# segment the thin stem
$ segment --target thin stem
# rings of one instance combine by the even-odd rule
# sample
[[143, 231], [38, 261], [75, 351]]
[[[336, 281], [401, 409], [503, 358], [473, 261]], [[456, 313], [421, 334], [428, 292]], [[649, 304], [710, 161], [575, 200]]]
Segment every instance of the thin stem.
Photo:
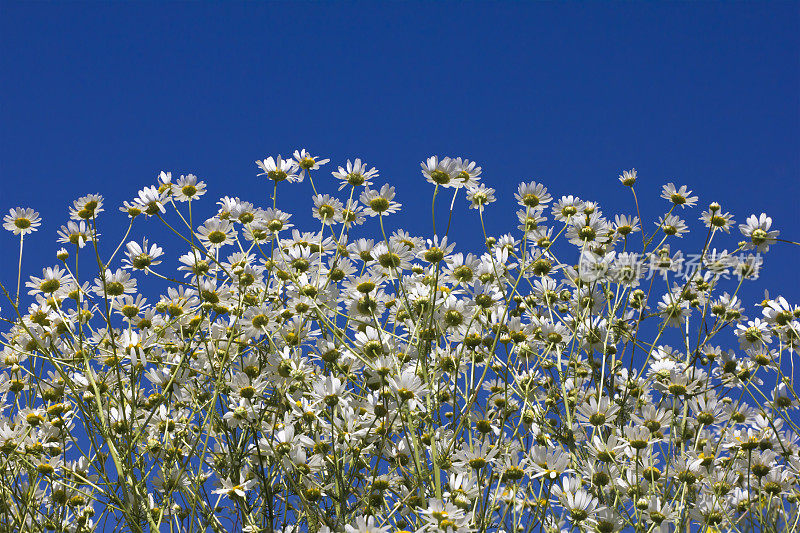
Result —
[[22, 257], [24, 240], [24, 233], [20, 233], [19, 259], [18, 266], [17, 286], [16, 295], [15, 306], [18, 307], [19, 305], [20, 294], [21, 274]]

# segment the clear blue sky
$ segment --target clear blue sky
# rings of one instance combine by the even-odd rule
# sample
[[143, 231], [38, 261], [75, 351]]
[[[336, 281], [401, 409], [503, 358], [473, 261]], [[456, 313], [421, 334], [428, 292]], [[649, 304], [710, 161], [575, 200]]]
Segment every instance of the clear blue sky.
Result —
[[[26, 242], [25, 274], [55, 263], [56, 231], [67, 219], [66, 203], [86, 193], [102, 193], [108, 201], [106, 226], [111, 237], [122, 231], [127, 219], [115, 208], [163, 171], [197, 174], [209, 184], [206, 208], [225, 193], [266, 205], [269, 189], [253, 160], [303, 147], [332, 159], [331, 166], [359, 156], [380, 169], [382, 178], [395, 184], [406, 214], [394, 221], [417, 233], [430, 233], [430, 187], [419, 173], [419, 161], [431, 154], [464, 156], [482, 163], [486, 183], [497, 189], [502, 207], [490, 212], [492, 232], [511, 231], [516, 225], [512, 195], [518, 181], [536, 179], [546, 184], [554, 195], [573, 194], [601, 202], [607, 212], [633, 212], [629, 196], [615, 179], [620, 170], [636, 166], [648, 220], [667, 204], [656, 199], [663, 182], [686, 183], [700, 198], [701, 206], [717, 200], [741, 222], [751, 213], [768, 212], [782, 237], [800, 240], [798, 197], [800, 190], [800, 5], [796, 3], [368, 3], [61, 3], [0, 1], [0, 207], [31, 206], [43, 214], [43, 228]], [[772, 289], [796, 283], [799, 247], [781, 246], [770, 252], [764, 284]], [[453, 232], [458, 242], [478, 251], [477, 217], [462, 207]], [[308, 216], [310, 189], [307, 183], [286, 188], [284, 208]], [[0, 278], [9, 283], [16, 274], [16, 240], [4, 234]], [[800, 289], [789, 286], [783, 293], [798, 301]]]

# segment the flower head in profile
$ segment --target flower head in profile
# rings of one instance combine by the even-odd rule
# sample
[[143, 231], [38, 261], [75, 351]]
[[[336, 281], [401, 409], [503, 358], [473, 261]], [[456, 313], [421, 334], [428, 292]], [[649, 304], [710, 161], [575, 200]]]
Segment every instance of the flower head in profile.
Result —
[[[139, 191], [136, 199], [132, 202], [136, 208], [148, 216], [153, 216], [166, 211], [163, 204], [169, 195], [167, 191], [160, 192], [155, 186], [146, 187]], [[129, 216], [132, 214], [130, 208], [127, 209]]]
[[3, 227], [7, 230], [12, 232], [16, 235], [25, 235], [37, 231], [41, 223], [39, 213], [30, 208], [18, 208], [10, 209], [8, 214], [3, 219]]
[[663, 186], [661, 197], [671, 201], [674, 205], [684, 207], [693, 207], [698, 200], [698, 196], [691, 196], [691, 191], [684, 185], [677, 189], [674, 184], [671, 182]]
[[69, 207], [70, 218], [75, 221], [86, 220], [90, 220], [103, 211], [103, 197], [98, 194], [91, 194], [79, 198], [73, 202], [73, 207]]
[[636, 181], [637, 177], [637, 172], [634, 168], [629, 170], [625, 170], [619, 177], [620, 182], [625, 186], [629, 187], [633, 187]]
[[482, 170], [481, 166], [477, 166], [476, 162], [458, 157], [454, 159], [454, 177], [457, 187], [472, 187], [477, 185], [478, 180], [480, 180]]
[[276, 159], [271, 156], [261, 161], [257, 160], [256, 163], [262, 171], [258, 176], [265, 175], [271, 180], [277, 183], [282, 181], [297, 182], [302, 181], [303, 177], [297, 173], [298, 168], [296, 162], [291, 159], [284, 160], [279, 154]]
[[457, 187], [461, 186], [463, 182], [458, 182], [454, 181], [457, 171], [456, 160], [446, 157], [439, 159], [438, 156], [431, 156], [425, 162], [421, 163], [422, 174], [426, 177], [427, 181], [435, 185], [445, 187]]
[[641, 230], [638, 217], [623, 215], [616, 215], [613, 226], [616, 233], [623, 236], [626, 236], [630, 234]]
[[213, 494], [228, 496], [230, 498], [239, 498], [243, 499], [246, 495], [246, 492], [253, 488], [258, 482], [254, 479], [249, 479], [241, 483], [233, 483], [230, 479], [222, 478], [220, 481], [220, 488], [213, 491]]
[[295, 150], [293, 156], [296, 167], [299, 169], [300, 181], [304, 178], [306, 172], [310, 172], [312, 170], [318, 170], [320, 166], [328, 163], [331, 159], [321, 159], [318, 157], [313, 156], [305, 149], [300, 150]]
[[96, 238], [100, 235], [91, 230], [85, 221], [76, 222], [74, 221], [68, 221], [66, 226], [62, 226], [57, 232], [59, 237], [57, 242], [67, 244], [74, 244], [81, 248], [88, 242]]
[[675, 215], [668, 215], [665, 217], [660, 217], [656, 224], [661, 228], [665, 235], [672, 236], [682, 237], [682, 235], [688, 232], [688, 227], [683, 220]]
[[157, 177], [157, 187], [159, 192], [164, 194], [168, 197], [172, 195], [173, 191], [174, 184], [172, 180], [172, 172], [161, 171]]

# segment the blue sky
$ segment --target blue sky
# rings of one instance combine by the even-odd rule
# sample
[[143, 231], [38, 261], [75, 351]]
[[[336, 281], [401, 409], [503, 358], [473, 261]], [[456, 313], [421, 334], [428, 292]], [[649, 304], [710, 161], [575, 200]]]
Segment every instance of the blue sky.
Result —
[[[499, 201], [488, 214], [490, 232], [501, 233], [515, 229], [513, 195], [517, 182], [535, 179], [547, 185], [556, 197], [569, 193], [600, 202], [607, 213], [633, 213], [631, 198], [615, 178], [624, 168], [637, 167], [640, 177], [638, 189], [647, 224], [668, 205], [657, 196], [666, 181], [689, 185], [704, 206], [716, 200], [741, 223], [750, 213], [768, 212], [784, 238], [800, 240], [796, 207], [800, 184], [800, 3], [739, 3], [233, 3], [1, 2], [0, 14], [0, 207], [31, 206], [43, 214], [42, 230], [26, 240], [25, 275], [38, 274], [42, 266], [55, 265], [56, 231], [67, 219], [67, 204], [86, 192], [106, 196], [105, 233], [109, 239], [121, 237], [128, 220], [115, 208], [157, 177], [159, 170], [196, 174], [208, 183], [207, 215], [217, 197], [233, 195], [264, 205], [271, 189], [254, 165], [254, 160], [304, 147], [333, 160], [324, 176], [348, 158], [361, 157], [382, 171], [378, 183], [394, 183], [405, 213], [391, 222], [419, 234], [430, 235], [430, 187], [419, 173], [419, 162], [433, 154], [469, 157], [484, 166], [484, 182], [498, 190]], [[770, 250], [762, 284], [797, 301], [800, 291], [794, 284], [799, 248], [785, 245]], [[450, 233], [463, 249], [480, 250], [478, 218], [462, 204]], [[283, 188], [279, 203], [302, 223], [310, 211], [310, 187], [305, 183]], [[16, 240], [5, 233], [0, 278], [9, 283], [16, 277]], [[737, 237], [719, 243], [734, 249]], [[331, 179], [319, 188], [336, 191]], [[687, 215], [695, 222], [700, 208]]]

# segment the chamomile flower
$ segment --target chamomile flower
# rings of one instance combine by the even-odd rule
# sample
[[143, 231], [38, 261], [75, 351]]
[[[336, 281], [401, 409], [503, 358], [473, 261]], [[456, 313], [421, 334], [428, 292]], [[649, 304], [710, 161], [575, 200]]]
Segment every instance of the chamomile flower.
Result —
[[735, 273], [739, 278], [746, 279], [755, 279], [758, 277], [760, 269], [763, 263], [763, 258], [760, 253], [756, 254], [739, 255], [736, 257], [737, 262], [734, 268]]
[[535, 208], [539, 206], [544, 206], [552, 201], [552, 196], [547, 192], [547, 188], [541, 184], [534, 181], [529, 183], [520, 183], [515, 197], [519, 205], [525, 208]]
[[691, 196], [691, 191], [684, 185], [676, 189], [675, 185], [671, 182], [663, 186], [661, 197], [670, 201], [676, 206], [681, 206], [682, 208], [694, 206], [698, 199], [696, 196]]
[[216, 218], [211, 218], [206, 221], [204, 225], [197, 228], [197, 236], [206, 247], [210, 249], [218, 248], [225, 245], [233, 243], [236, 238], [237, 234], [232, 223], [227, 220], [220, 220]]
[[427, 248], [424, 248], [417, 253], [418, 257], [430, 263], [435, 264], [443, 260], [447, 259], [455, 247], [455, 243], [449, 243], [446, 236], [440, 240], [437, 234], [433, 239], [427, 239]]
[[443, 187], [458, 187], [462, 184], [453, 181], [456, 173], [456, 161], [448, 157], [440, 159], [436, 156], [431, 156], [425, 162], [421, 163], [422, 174], [426, 177], [427, 181], [435, 185]]
[[536, 445], [530, 449], [528, 459], [534, 472], [533, 478], [543, 478], [547, 480], [555, 480], [565, 473], [570, 473], [575, 471], [570, 467], [570, 456], [562, 448], [558, 447], [549, 448], [544, 446]]
[[217, 214], [217, 217], [222, 220], [226, 220], [231, 218], [232, 212], [236, 211], [242, 202], [239, 197], [234, 197], [224, 196], [216, 203], [219, 207]]
[[517, 217], [520, 223], [521, 224], [517, 227], [526, 234], [535, 231], [541, 224], [547, 220], [545, 216], [543, 216], [543, 209], [540, 207], [536, 208], [531, 208], [521, 209], [517, 211]]
[[172, 180], [172, 172], [161, 171], [157, 178], [157, 184], [159, 192], [165, 194], [166, 197], [171, 197], [173, 193], [173, 188], [174, 184]]
[[392, 214], [399, 211], [401, 204], [393, 200], [395, 193], [395, 189], [387, 184], [378, 191], [367, 188], [362, 192], [360, 199], [361, 203], [365, 205], [364, 212], [370, 216], [382, 216], [385, 214]]
[[789, 391], [787, 384], [783, 382], [779, 382], [776, 386], [772, 393], [772, 401], [774, 408], [784, 410], [790, 408], [796, 408], [800, 403], [798, 400], [796, 395]]
[[361, 158], [356, 158], [353, 163], [348, 159], [346, 164], [346, 168], [338, 167], [338, 171], [331, 172], [333, 176], [341, 181], [339, 188], [340, 191], [348, 185], [352, 186], [353, 188], [362, 186], [367, 187], [372, 185], [371, 179], [378, 177], [379, 173], [376, 168], [367, 169], [366, 163], [362, 163]]
[[296, 167], [300, 170], [300, 182], [304, 177], [306, 172], [310, 172], [312, 170], [318, 170], [320, 166], [328, 163], [331, 159], [320, 159], [317, 157], [311, 155], [305, 148], [301, 150], [295, 150], [293, 154]]
[[382, 526], [376, 521], [374, 516], [358, 516], [352, 524], [345, 525], [345, 533], [388, 533], [390, 529], [387, 525]]
[[663, 316], [666, 321], [667, 325], [674, 327], [680, 327], [684, 319], [690, 315], [691, 311], [688, 302], [675, 295], [669, 293], [664, 295], [658, 305], [659, 313]]
[[4, 216], [3, 220], [4, 222], [3, 227], [15, 235], [26, 235], [38, 230], [38, 228], [41, 224], [41, 220], [37, 212], [30, 208], [15, 208], [9, 210], [9, 214]]
[[[419, 511], [422, 517], [426, 522], [419, 531], [434, 533], [432, 532], [454, 533], [458, 531], [467, 530], [467, 525], [469, 518], [464, 511], [456, 506], [452, 503], [433, 499], [430, 500], [426, 509]], [[379, 533], [377, 532], [367, 532], [370, 533]], [[348, 531], [347, 533], [356, 533]], [[469, 531], [473, 531], [470, 527]]]
[[140, 293], [134, 296], [128, 295], [124, 295], [120, 298], [116, 299], [112, 302], [112, 309], [122, 315], [125, 321], [132, 322], [144, 311], [149, 307], [146, 299]]
[[221, 478], [219, 482], [221, 487], [211, 492], [214, 494], [227, 496], [232, 499], [238, 498], [243, 499], [245, 498], [247, 492], [257, 485], [257, 480], [254, 478], [248, 479], [240, 483], [235, 483], [229, 479], [225, 478]]
[[150, 267], [162, 263], [158, 258], [164, 254], [162, 248], [155, 244], [150, 245], [149, 250], [147, 239], [144, 238], [141, 245], [135, 241], [131, 241], [126, 244], [126, 258], [123, 262], [124, 268], [147, 271]]
[[343, 203], [339, 200], [326, 194], [318, 194], [313, 197], [314, 205], [312, 212], [312, 216], [317, 219], [328, 225], [332, 225], [338, 222], [337, 218], [337, 214], [340, 213], [343, 207]]
[[779, 296], [773, 300], [768, 300], [766, 306], [762, 309], [762, 313], [768, 323], [782, 327], [790, 323], [794, 317], [800, 315], [800, 307], [791, 305], [788, 302], [784, 297]]
[[730, 255], [727, 250], [718, 251], [715, 247], [709, 252], [707, 252], [704, 258], [704, 265], [713, 273], [722, 275], [726, 274], [731, 267], [735, 266], [737, 262], [736, 258]]
[[624, 186], [631, 187], [635, 184], [637, 177], [637, 172], [634, 168], [629, 170], [625, 170], [619, 176], [619, 180]]
[[365, 222], [364, 211], [363, 207], [359, 205], [355, 199], [348, 199], [341, 211], [337, 215], [337, 220], [346, 227], [361, 225]]
[[571, 520], [576, 523], [580, 523], [587, 519], [597, 506], [598, 502], [594, 497], [581, 487], [579, 480], [575, 477], [565, 477], [560, 485], [554, 484], [552, 488], [552, 493], [567, 511]]
[[206, 184], [202, 181], [198, 181], [197, 175], [189, 174], [179, 178], [175, 186], [174, 198], [180, 202], [187, 202], [200, 197], [204, 195], [206, 191]]
[[103, 211], [103, 196], [96, 194], [91, 194], [79, 198], [73, 202], [73, 206], [69, 208], [70, 218], [75, 221], [86, 220], [90, 220]]
[[97, 238], [98, 234], [94, 233], [84, 221], [77, 222], [73, 221], [68, 221], [67, 225], [60, 228], [57, 233], [59, 237], [57, 242], [62, 243], [69, 243], [74, 244], [81, 248], [88, 242], [95, 238]]
[[260, 226], [272, 233], [277, 234], [278, 232], [292, 228], [294, 225], [288, 222], [292, 214], [281, 211], [280, 209], [268, 208], [262, 212], [262, 213]]
[[745, 243], [743, 250], [749, 250], [754, 248], [760, 253], [766, 253], [769, 249], [770, 245], [775, 244], [779, 231], [775, 230], [770, 230], [772, 223], [772, 219], [762, 212], [760, 216], [752, 215], [746, 219], [746, 223], [739, 226], [741, 233], [750, 241]]
[[659, 217], [659, 219], [656, 223], [666, 235], [681, 237], [688, 232], [688, 227], [684, 221], [675, 215], [670, 215]]
[[700, 219], [706, 227], [711, 228], [720, 229], [728, 233], [730, 232], [730, 227], [734, 224], [734, 220], [730, 213], [723, 213], [719, 204], [715, 202], [710, 205], [708, 210], [702, 212]]
[[273, 326], [269, 323], [274, 320], [276, 313], [266, 305], [262, 305], [249, 308], [242, 317], [243, 327], [243, 333], [249, 338], [254, 338], [269, 332], [269, 330]]
[[421, 380], [416, 374], [413, 368], [408, 368], [403, 371], [399, 377], [390, 378], [389, 385], [391, 389], [398, 399], [400, 405], [412, 411], [422, 406], [422, 403], [427, 393]]
[[625, 236], [642, 230], [641, 229], [638, 217], [625, 215], [616, 215], [613, 226], [615, 230], [619, 235]]
[[460, 156], [454, 159], [453, 179], [457, 182], [457, 186], [470, 188], [476, 186], [483, 169], [474, 162], [467, 159], [462, 159]]
[[598, 242], [607, 234], [610, 229], [610, 224], [601, 216], [596, 212], [589, 215], [583, 215], [570, 219], [571, 223], [566, 234], [570, 242], [576, 246], [590, 245]]
[[591, 426], [600, 427], [613, 424], [620, 407], [611, 401], [607, 396], [603, 396], [599, 399], [593, 395], [586, 401], [577, 406], [577, 416], [579, 421], [590, 424]]
[[209, 260], [206, 256], [198, 251], [194, 250], [183, 255], [178, 259], [181, 264], [176, 270], [186, 271], [185, 277], [194, 276], [199, 278], [208, 275], [213, 275], [217, 269], [217, 265]]
[[771, 342], [772, 338], [768, 323], [758, 318], [747, 322], [747, 324], [737, 324], [735, 333], [738, 338], [740, 348], [745, 350], [758, 349]]
[[394, 241], [389, 241], [388, 245], [384, 242], [380, 242], [376, 244], [371, 254], [376, 261], [374, 267], [380, 276], [386, 276], [395, 275], [409, 269], [414, 256], [413, 252], [403, 245]]
[[140, 215], [143, 211], [141, 206], [135, 202], [124, 201], [122, 206], [118, 210], [127, 214], [130, 219], [135, 218]]
[[30, 281], [26, 282], [26, 287], [30, 288], [29, 295], [40, 294], [49, 295], [55, 293], [64, 287], [70, 277], [65, 270], [57, 266], [44, 268], [42, 277], [31, 276]]
[[568, 196], [562, 196], [562, 198], [554, 204], [551, 211], [555, 219], [559, 221], [564, 222], [571, 220], [577, 213], [582, 212], [585, 204], [580, 198], [570, 195]]
[[467, 186], [467, 199], [470, 203], [469, 209], [476, 209], [483, 212], [485, 206], [497, 200], [494, 195], [495, 189], [488, 187], [481, 183], [475, 186]]
[[96, 295], [103, 297], [117, 298], [127, 294], [135, 294], [137, 282], [135, 278], [131, 278], [130, 274], [120, 268], [113, 272], [109, 269], [104, 271], [104, 278], [97, 278], [93, 289]]
[[297, 173], [298, 168], [296, 162], [290, 159], [284, 160], [279, 154], [277, 158], [269, 157], [261, 161], [257, 160], [256, 164], [262, 171], [258, 176], [265, 175], [271, 180], [277, 183], [283, 181], [293, 182], [298, 181], [302, 181], [301, 175]]
[[155, 216], [166, 211], [165, 207], [163, 205], [167, 198], [167, 192], [160, 192], [159, 189], [154, 186], [146, 187], [139, 191], [137, 197], [133, 203], [143, 212], [149, 216]]

